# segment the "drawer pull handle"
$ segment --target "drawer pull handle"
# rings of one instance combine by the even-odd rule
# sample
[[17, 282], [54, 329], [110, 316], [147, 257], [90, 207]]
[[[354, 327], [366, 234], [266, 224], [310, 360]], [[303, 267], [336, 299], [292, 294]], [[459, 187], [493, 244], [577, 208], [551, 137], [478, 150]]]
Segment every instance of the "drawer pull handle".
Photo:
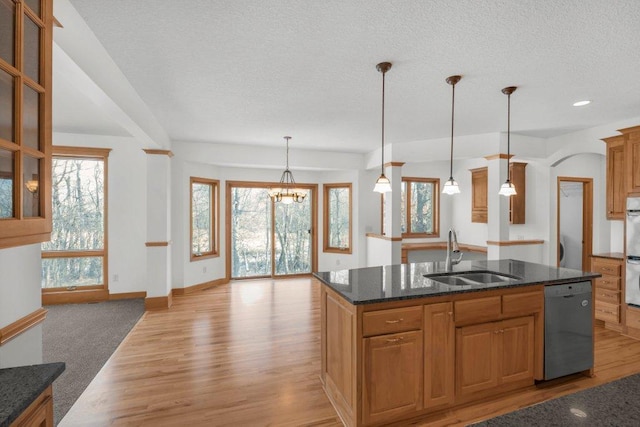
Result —
[[402, 337], [398, 337], [400, 338], [390, 339], [385, 340], [389, 343], [396, 343], [403, 340], [404, 338]]
[[400, 322], [403, 321], [403, 318], [399, 318], [401, 319], [391, 320], [386, 320], [385, 322], [388, 324], [395, 324]]

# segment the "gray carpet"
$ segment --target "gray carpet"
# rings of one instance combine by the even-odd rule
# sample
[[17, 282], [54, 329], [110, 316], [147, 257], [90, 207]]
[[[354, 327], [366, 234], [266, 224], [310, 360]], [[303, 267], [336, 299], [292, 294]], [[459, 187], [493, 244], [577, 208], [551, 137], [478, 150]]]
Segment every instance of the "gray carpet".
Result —
[[66, 362], [66, 370], [54, 383], [54, 422], [56, 426], [144, 313], [144, 299], [131, 299], [87, 304], [77, 304], [46, 306], [48, 313], [43, 325], [43, 362]]

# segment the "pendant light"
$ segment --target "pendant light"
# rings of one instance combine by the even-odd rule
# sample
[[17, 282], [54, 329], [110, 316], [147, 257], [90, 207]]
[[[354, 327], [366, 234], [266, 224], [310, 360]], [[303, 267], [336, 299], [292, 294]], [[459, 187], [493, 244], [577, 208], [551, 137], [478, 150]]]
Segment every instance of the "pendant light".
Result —
[[377, 64], [376, 69], [382, 73], [382, 118], [381, 149], [382, 153], [381, 168], [381, 174], [374, 187], [374, 192], [384, 193], [392, 191], [390, 180], [384, 175], [384, 154], [385, 122], [385, 74], [393, 65], [389, 62], [384, 62]]
[[449, 179], [445, 182], [442, 193], [451, 195], [460, 193], [460, 189], [458, 183], [454, 179], [452, 175], [453, 159], [453, 151], [454, 129], [454, 117], [455, 95], [455, 85], [461, 80], [461, 76], [457, 75], [447, 77], [446, 82], [452, 86], [452, 97], [451, 120], [451, 132], [450, 155], [450, 175]]
[[507, 178], [505, 182], [500, 189], [499, 194], [504, 196], [509, 197], [517, 194], [514, 184], [510, 180], [510, 118], [510, 97], [513, 92], [518, 88], [513, 86], [502, 89], [502, 93], [508, 95], [508, 115], [507, 138]]
[[290, 204], [294, 202], [302, 203], [306, 197], [306, 193], [303, 189], [296, 188], [296, 184], [292, 173], [289, 169], [289, 144], [290, 136], [285, 136], [286, 144], [286, 167], [282, 174], [279, 187], [270, 188], [268, 191], [269, 196], [272, 197], [275, 202], [281, 202], [284, 204]]

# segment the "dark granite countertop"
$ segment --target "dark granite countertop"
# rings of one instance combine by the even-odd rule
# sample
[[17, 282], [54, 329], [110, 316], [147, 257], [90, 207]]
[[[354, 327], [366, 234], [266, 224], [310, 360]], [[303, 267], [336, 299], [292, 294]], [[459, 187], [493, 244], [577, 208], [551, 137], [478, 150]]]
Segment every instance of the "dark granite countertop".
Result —
[[489, 271], [518, 277], [507, 282], [458, 286], [447, 285], [424, 277], [425, 274], [446, 273], [444, 262], [426, 262], [364, 268], [312, 273], [321, 281], [354, 305], [374, 303], [481, 291], [493, 289], [540, 284], [549, 285], [589, 280], [600, 276], [600, 274], [564, 268], [558, 268], [535, 263], [513, 260], [493, 260], [491, 261], [463, 261], [453, 267], [453, 272], [473, 271]]
[[41, 394], [65, 369], [65, 363], [57, 362], [37, 365], [0, 369], [0, 427], [4, 427], [8, 426]]

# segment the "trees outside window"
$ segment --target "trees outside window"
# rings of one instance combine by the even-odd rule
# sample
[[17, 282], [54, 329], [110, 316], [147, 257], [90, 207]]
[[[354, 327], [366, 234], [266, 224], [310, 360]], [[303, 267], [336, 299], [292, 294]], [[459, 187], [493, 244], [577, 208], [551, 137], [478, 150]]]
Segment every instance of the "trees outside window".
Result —
[[190, 181], [191, 219], [191, 261], [219, 255], [219, 181], [203, 178], [191, 177]]
[[42, 287], [44, 291], [74, 290], [78, 288], [91, 289], [107, 289], [106, 259], [107, 255], [107, 159], [110, 150], [104, 149], [65, 147], [55, 147], [52, 165], [52, 226], [51, 241], [42, 244]]
[[401, 195], [402, 204], [401, 209], [401, 229], [403, 237], [439, 237], [439, 179], [429, 178], [417, 178], [403, 177], [401, 186], [402, 190]]
[[329, 252], [352, 253], [352, 208], [351, 183], [344, 184], [324, 184], [323, 214], [324, 220], [323, 232], [324, 252]]

